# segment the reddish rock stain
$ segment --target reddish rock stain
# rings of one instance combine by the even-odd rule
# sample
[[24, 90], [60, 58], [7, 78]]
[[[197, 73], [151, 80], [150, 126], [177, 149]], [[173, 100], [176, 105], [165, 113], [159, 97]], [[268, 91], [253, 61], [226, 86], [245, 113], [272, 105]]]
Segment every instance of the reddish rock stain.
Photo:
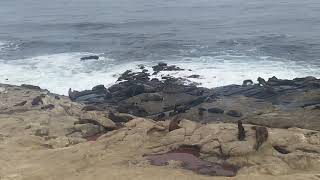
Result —
[[160, 166], [164, 166], [168, 164], [168, 161], [173, 160], [182, 162], [182, 168], [188, 169], [200, 174], [214, 176], [222, 176], [231, 177], [236, 176], [237, 172], [240, 168], [232, 165], [214, 163], [207, 161], [201, 159], [191, 154], [187, 153], [179, 153], [169, 152], [169, 153], [154, 155], [148, 155], [147, 154], [146, 159], [148, 159], [152, 165]]

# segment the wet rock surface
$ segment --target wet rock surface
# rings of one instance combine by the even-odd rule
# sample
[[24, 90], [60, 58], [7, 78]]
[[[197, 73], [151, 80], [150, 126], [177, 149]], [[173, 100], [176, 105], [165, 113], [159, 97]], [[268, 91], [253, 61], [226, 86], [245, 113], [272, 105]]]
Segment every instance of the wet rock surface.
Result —
[[[236, 122], [241, 119], [243, 123], [249, 123], [263, 126], [285, 128], [292, 127], [296, 127], [320, 130], [320, 123], [318, 119], [320, 112], [318, 107], [320, 103], [320, 80], [313, 77], [297, 78], [290, 80], [284, 80], [272, 77], [267, 80], [259, 77], [256, 85], [250, 80], [245, 80], [242, 85], [230, 85], [211, 89], [200, 87], [193, 83], [186, 84], [185, 78], [176, 78], [169, 76], [162, 80], [154, 79], [144, 66], [139, 66], [142, 71], [136, 72], [129, 70], [120, 75], [119, 82], [108, 88], [101, 85], [93, 89], [80, 92], [76, 91], [69, 91], [69, 97], [74, 101], [94, 106], [98, 109], [111, 108], [122, 113], [126, 113], [141, 117], [147, 117], [156, 120], [162, 120], [175, 117], [191, 119], [200, 122]], [[155, 73], [172, 70], [179, 71], [183, 69], [164, 63], [160, 63], [152, 67]]]

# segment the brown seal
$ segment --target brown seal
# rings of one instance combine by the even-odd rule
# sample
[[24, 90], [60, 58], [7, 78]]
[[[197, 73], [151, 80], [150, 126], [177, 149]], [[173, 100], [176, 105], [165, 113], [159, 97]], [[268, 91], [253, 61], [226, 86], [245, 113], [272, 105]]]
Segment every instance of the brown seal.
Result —
[[240, 120], [237, 122], [238, 126], [238, 140], [242, 141], [245, 139], [246, 133], [245, 135], [245, 130], [242, 124], [242, 121]]
[[255, 149], [258, 150], [261, 146], [268, 138], [268, 131], [266, 127], [258, 126], [253, 127], [254, 130], [256, 130], [256, 142]]
[[171, 121], [169, 125], [169, 132], [177, 129], [181, 128], [179, 125], [179, 124], [181, 120], [177, 118], [176, 118], [172, 120]]

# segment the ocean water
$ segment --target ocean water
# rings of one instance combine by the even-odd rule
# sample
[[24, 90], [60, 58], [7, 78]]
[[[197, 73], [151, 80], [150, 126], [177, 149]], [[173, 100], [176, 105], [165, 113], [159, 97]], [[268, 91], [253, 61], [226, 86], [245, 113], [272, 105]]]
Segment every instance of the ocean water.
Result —
[[[0, 83], [19, 84], [25, 83], [37, 85], [57, 93], [66, 94], [69, 88], [80, 90], [88, 89], [97, 84], [102, 84], [109, 86], [115, 82], [119, 74], [128, 69], [138, 70], [137, 65], [144, 64], [150, 69], [152, 65], [161, 61], [180, 66], [193, 71], [165, 72], [157, 76], [168, 74], [179, 77], [186, 77], [193, 74], [201, 74], [201, 79], [190, 79], [210, 88], [229, 84], [241, 84], [243, 80], [248, 79], [266, 78], [274, 76], [290, 79], [297, 77], [310, 76], [320, 77], [320, 0], [270, 0], [266, 1], [256, 0], [119, 0], [43, 0], [39, 1], [31, 0], [2, 0], [0, 4]], [[81, 56], [96, 54], [100, 56], [100, 60], [80, 61]]]

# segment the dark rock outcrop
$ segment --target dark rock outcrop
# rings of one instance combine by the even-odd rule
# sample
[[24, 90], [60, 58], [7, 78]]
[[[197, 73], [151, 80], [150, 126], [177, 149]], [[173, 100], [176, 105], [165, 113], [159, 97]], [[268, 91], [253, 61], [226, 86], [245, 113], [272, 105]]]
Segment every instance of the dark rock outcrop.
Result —
[[[98, 85], [90, 90], [80, 91], [69, 91], [69, 96], [72, 100], [86, 104], [88, 106], [83, 110], [102, 110], [110, 108], [122, 113], [126, 113], [142, 117], [147, 117], [156, 120], [163, 120], [170, 117], [184, 118], [196, 121], [209, 122], [213, 121], [226, 122], [233, 122], [242, 118], [244, 123], [250, 123], [258, 125], [273, 127], [297, 127], [320, 130], [320, 125], [315, 117], [320, 116], [320, 114], [316, 107], [320, 105], [320, 80], [314, 77], [298, 78], [291, 80], [282, 80], [275, 77], [269, 78], [267, 81], [259, 77], [258, 80], [259, 84], [253, 84], [251, 80], [244, 81], [244, 85], [230, 85], [211, 89], [200, 87], [192, 83], [187, 83], [186, 79], [167, 76], [163, 80], [153, 79], [147, 71], [135, 72], [128, 70], [120, 76], [117, 83], [107, 89], [102, 85]], [[175, 66], [171, 66], [165, 63], [160, 63], [153, 67], [155, 72], [171, 70], [183, 70]], [[304, 118], [304, 122], [302, 123], [300, 118]], [[143, 66], [139, 67], [144, 70]]]
[[154, 74], [157, 74], [162, 71], [180, 71], [185, 70], [181, 68], [174, 65], [172, 65], [168, 66], [166, 63], [160, 62], [161, 63], [157, 63], [159, 64], [152, 67], [154, 71]]

